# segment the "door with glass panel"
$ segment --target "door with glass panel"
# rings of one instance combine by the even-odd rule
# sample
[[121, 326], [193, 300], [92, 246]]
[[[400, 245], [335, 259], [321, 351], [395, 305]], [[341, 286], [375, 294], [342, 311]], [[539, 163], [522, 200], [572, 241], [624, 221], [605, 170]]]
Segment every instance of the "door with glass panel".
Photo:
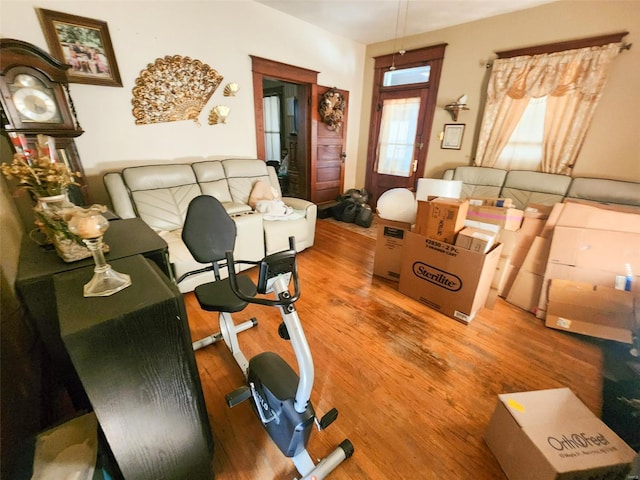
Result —
[[380, 195], [391, 188], [405, 188], [414, 190], [418, 178], [422, 177], [425, 167], [429, 135], [431, 130], [442, 60], [445, 44], [407, 52], [403, 55], [388, 55], [376, 58], [373, 99], [367, 161], [366, 187], [370, 194], [371, 202], [374, 208]]

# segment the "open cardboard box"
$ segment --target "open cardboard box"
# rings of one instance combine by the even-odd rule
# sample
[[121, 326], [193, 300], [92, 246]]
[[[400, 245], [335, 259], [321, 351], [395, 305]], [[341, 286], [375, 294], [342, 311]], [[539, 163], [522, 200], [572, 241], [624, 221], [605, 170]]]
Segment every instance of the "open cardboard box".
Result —
[[554, 389], [506, 394], [499, 395], [497, 405], [484, 435], [485, 441], [497, 459], [508, 478], [514, 480], [625, 480], [636, 454], [629, 446], [600, 420], [567, 388]]
[[464, 323], [469, 323], [480, 309], [485, 305], [503, 246], [497, 243], [487, 254], [478, 253], [408, 231], [405, 239], [399, 287], [400, 292], [423, 303], [440, 312]]

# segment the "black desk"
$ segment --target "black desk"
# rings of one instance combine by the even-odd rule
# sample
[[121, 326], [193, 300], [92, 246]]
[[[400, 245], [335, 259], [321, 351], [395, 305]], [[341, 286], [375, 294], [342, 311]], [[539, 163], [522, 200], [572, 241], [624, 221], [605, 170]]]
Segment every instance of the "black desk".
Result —
[[83, 285], [93, 276], [93, 268], [89, 267], [56, 274], [53, 279], [61, 337], [95, 412], [105, 437], [124, 477], [128, 480], [172, 479], [207, 480], [213, 479], [212, 464], [213, 442], [198, 371], [196, 365], [182, 295], [153, 262], [139, 255], [111, 261], [114, 270], [131, 275], [132, 285], [109, 297], [83, 297]]
[[[16, 288], [36, 331], [42, 340], [50, 361], [45, 367], [53, 382], [61, 382], [67, 388], [76, 409], [85, 409], [90, 407], [79, 383], [60, 338], [56, 302], [53, 285], [53, 275], [95, 265], [93, 259], [89, 258], [71, 263], [65, 263], [54, 250], [45, 250], [25, 235], [22, 241], [16, 281]], [[138, 218], [111, 221], [104, 238], [111, 250], [104, 256], [108, 263], [118, 259], [140, 254], [155, 261], [166, 275], [172, 278], [172, 273], [168, 258], [168, 247], [165, 241], [154, 232], [148, 225]]]

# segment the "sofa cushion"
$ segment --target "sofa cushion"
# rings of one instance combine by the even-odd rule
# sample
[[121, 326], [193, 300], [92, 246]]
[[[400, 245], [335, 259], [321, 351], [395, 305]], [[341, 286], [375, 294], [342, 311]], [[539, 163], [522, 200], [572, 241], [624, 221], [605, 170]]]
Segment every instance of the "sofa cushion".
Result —
[[258, 181], [263, 181], [270, 185], [269, 174], [266, 163], [261, 160], [235, 159], [224, 159], [222, 163], [228, 183], [232, 201], [248, 205], [249, 203], [249, 197], [254, 184]]
[[636, 206], [640, 206], [640, 185], [639, 183], [597, 178], [573, 178], [566, 197], [570, 198], [593, 201], [603, 203], [609, 203]]
[[562, 201], [568, 189], [571, 182], [571, 177], [563, 175], [530, 171], [520, 171], [512, 170], [507, 173], [500, 195], [502, 197], [512, 199], [516, 208], [523, 209], [530, 203], [535, 203], [545, 205], [552, 205]]
[[251, 208], [245, 203], [233, 201], [229, 189], [229, 185], [225, 175], [224, 169], [220, 160], [209, 160], [207, 161], [199, 162], [192, 164], [193, 169], [203, 194], [210, 195], [218, 199], [222, 204], [227, 212], [231, 215], [251, 211]]
[[154, 165], [150, 166], [132, 167], [124, 169], [122, 173], [124, 180], [129, 189], [137, 213], [152, 229], [169, 231], [182, 228], [188, 206], [192, 199], [201, 194], [200, 188], [196, 181], [193, 170], [190, 165]]
[[490, 197], [499, 197], [501, 188], [504, 182], [507, 171], [499, 169], [473, 166], [462, 166], [456, 168], [452, 179], [462, 181], [463, 183], [461, 194], [461, 198], [466, 198], [471, 196]]

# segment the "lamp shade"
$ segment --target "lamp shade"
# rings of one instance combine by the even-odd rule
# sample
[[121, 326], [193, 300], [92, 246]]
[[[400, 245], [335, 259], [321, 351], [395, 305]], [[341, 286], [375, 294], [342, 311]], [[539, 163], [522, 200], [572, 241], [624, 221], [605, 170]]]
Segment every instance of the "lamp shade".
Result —
[[461, 181], [427, 178], [420, 178], [417, 183], [416, 200], [427, 201], [431, 197], [460, 198], [463, 182]]
[[407, 222], [413, 224], [415, 221], [417, 206], [413, 192], [408, 189], [402, 188], [396, 188], [385, 191], [379, 198], [376, 205], [377, 212], [380, 217], [384, 219], [396, 221]]

